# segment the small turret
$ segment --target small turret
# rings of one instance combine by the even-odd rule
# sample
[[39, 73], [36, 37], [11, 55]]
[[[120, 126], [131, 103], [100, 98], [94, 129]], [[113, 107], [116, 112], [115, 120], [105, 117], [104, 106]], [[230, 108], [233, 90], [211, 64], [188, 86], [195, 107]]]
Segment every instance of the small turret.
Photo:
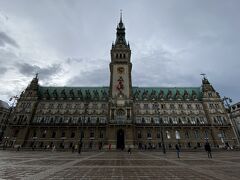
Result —
[[202, 82], [202, 88], [203, 92], [207, 92], [210, 91], [216, 92], [215, 91], [212, 85], [211, 85], [206, 77], [203, 77]]
[[29, 85], [28, 84], [27, 90], [38, 90], [39, 85], [38, 82], [38, 73], [36, 73], [36, 75], [32, 80]]

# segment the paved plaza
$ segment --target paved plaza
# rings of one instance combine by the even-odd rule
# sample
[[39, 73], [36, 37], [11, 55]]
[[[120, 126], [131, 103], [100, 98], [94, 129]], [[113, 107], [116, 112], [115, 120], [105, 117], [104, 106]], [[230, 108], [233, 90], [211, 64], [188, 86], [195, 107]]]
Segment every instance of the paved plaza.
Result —
[[65, 179], [131, 179], [135, 180], [140, 179], [188, 179], [190, 180], [197, 179], [201, 180], [206, 179], [214, 179], [235, 180], [240, 179], [240, 151], [229, 151], [213, 152], [213, 159], [208, 159], [206, 152], [182, 152], [180, 159], [176, 158], [176, 152], [169, 152], [165, 155], [160, 152], [134, 152], [131, 154], [127, 154], [127, 152], [84, 152], [80, 155], [76, 153], [66, 152], [50, 152], [28, 151], [6, 151], [0, 150], [0, 179], [32, 179], [36, 180], [41, 179], [57, 179], [55, 180]]

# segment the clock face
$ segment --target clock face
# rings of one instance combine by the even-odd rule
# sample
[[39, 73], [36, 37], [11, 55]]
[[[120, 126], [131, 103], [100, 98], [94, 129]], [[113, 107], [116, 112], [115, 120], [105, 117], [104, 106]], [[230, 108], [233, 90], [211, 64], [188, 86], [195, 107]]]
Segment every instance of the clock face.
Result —
[[118, 71], [119, 74], [122, 74], [124, 72], [124, 68], [122, 67], [118, 67], [117, 71]]

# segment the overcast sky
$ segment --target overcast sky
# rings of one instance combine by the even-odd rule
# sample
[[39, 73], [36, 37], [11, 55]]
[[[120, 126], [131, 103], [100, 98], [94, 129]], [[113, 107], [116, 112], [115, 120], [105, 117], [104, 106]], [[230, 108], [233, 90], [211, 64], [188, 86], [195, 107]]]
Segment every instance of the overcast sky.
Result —
[[115, 39], [116, 27], [119, 20], [120, 9], [123, 9], [123, 21], [126, 27], [126, 37], [131, 46], [133, 67], [132, 76], [134, 86], [167, 86], [171, 87], [184, 86], [201, 86], [201, 73], [206, 73], [209, 80], [221, 96], [227, 96], [232, 98], [235, 103], [239, 101], [240, 84], [238, 79], [240, 64], [240, 0], [204, 0], [200, 1], [192, 0], [118, 0], [90, 0], [86, 1], [74, 0], [0, 0], [0, 99], [7, 101], [10, 96], [18, 94], [23, 91], [34, 76], [39, 71], [40, 84], [46, 86], [109, 86], [109, 68], [111, 44]]

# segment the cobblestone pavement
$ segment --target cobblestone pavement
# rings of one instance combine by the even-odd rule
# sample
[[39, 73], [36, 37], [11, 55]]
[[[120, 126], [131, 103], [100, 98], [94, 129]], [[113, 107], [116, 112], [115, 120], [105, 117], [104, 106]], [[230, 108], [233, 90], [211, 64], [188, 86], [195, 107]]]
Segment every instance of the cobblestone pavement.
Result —
[[144, 180], [149, 179], [187, 179], [192, 180], [197, 179], [201, 180], [208, 179], [214, 179], [235, 180], [240, 179], [240, 152], [231, 152], [227, 151], [217, 152], [213, 152], [213, 159], [208, 159], [206, 152], [182, 152], [180, 159], [176, 158], [176, 152], [169, 152], [165, 155], [160, 152], [134, 152], [131, 154], [127, 154], [127, 152], [84, 152], [80, 155], [76, 153], [66, 152], [41, 152], [21, 151], [17, 152], [13, 151], [4, 151], [0, 150], [0, 179], [32, 179], [36, 180], [41, 179], [53, 179], [57, 180], [66, 179], [131, 179], [135, 180], [140, 179]]

